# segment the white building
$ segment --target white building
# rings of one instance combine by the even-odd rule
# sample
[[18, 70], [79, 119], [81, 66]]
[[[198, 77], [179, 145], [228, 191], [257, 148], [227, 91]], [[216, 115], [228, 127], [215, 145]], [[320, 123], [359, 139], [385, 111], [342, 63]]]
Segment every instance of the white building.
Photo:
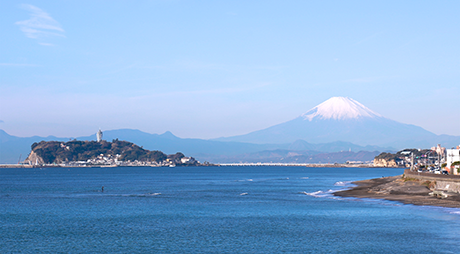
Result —
[[[446, 149], [446, 163], [448, 168], [450, 168], [453, 162], [460, 161], [460, 150], [458, 146], [457, 147], [456, 149]], [[453, 174], [457, 175], [458, 174], [457, 170], [454, 170]]]
[[181, 163], [186, 164], [191, 164], [196, 162], [196, 160], [192, 157], [185, 157], [181, 158]]
[[100, 130], [96, 133], [97, 141], [98, 142], [100, 142], [102, 140], [103, 134], [101, 130], [99, 129]]

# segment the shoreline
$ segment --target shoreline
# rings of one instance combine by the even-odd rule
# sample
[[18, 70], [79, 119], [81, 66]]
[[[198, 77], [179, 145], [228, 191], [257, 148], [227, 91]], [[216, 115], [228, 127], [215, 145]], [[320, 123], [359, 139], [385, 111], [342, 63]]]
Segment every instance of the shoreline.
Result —
[[[276, 167], [281, 166], [295, 166], [300, 167], [323, 168], [402, 168], [400, 167], [390, 167], [374, 166], [370, 164], [337, 164], [339, 163], [331, 164], [328, 163], [322, 164], [292, 163], [218, 163], [214, 164], [210, 164], [188, 165], [188, 167], [193, 166], [203, 166], [242, 167], [267, 166], [272, 166]], [[109, 165], [111, 164], [103, 165], [96, 165], [98, 164], [90, 165], [91, 164], [85, 165], [37, 165], [15, 164], [0, 164], [0, 168], [56, 168], [60, 167], [79, 168], [109, 167], [169, 167], [166, 165], [159, 166], [145, 165]], [[175, 165], [178, 167], [183, 167], [183, 165]]]
[[332, 195], [342, 197], [367, 198], [374, 199], [381, 199], [400, 202], [404, 204], [408, 204], [420, 206], [432, 206], [452, 208], [460, 208], [460, 194], [456, 193], [448, 193], [448, 196], [444, 198], [440, 198], [428, 195], [434, 191], [428, 187], [429, 185], [427, 182], [410, 180], [404, 179], [402, 174], [397, 176], [387, 177], [364, 180], [353, 182], [351, 183], [357, 185], [357, 186], [347, 190], [334, 192]]
[[[157, 168], [172, 168], [168, 165], [114, 165], [80, 165], [82, 166], [74, 165], [31, 165], [9, 164], [0, 164], [0, 169], [4, 169], [25, 168], [29, 169], [36, 168], [106, 168], [127, 167], [136, 167]], [[172, 167], [199, 167], [201, 166], [206, 167], [213, 166], [217, 166], [219, 165], [209, 164], [202, 164], [198, 165], [176, 165]]]

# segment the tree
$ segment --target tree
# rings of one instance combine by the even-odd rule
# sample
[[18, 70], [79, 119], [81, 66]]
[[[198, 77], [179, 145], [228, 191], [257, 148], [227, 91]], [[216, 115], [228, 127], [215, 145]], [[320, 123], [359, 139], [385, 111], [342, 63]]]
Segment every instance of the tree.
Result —
[[[34, 143], [30, 146], [34, 152], [43, 159], [45, 163], [59, 163], [69, 161], [84, 161], [95, 158], [101, 154], [105, 156], [116, 156], [117, 154], [121, 155], [119, 159], [121, 161], [131, 160], [146, 161], [153, 161], [160, 162], [166, 160], [167, 155], [160, 151], [149, 151], [130, 142], [124, 141], [114, 140], [114, 142], [100, 141], [102, 142], [90, 141], [77, 141], [75, 140], [64, 143], [55, 141], [42, 141], [38, 143]], [[178, 153], [172, 156], [180, 158], [184, 157], [183, 153]]]

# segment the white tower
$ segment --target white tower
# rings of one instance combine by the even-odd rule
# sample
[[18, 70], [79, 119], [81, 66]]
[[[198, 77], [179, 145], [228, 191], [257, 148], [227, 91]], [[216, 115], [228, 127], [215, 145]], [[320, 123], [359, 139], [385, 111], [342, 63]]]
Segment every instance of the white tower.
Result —
[[99, 130], [96, 135], [97, 137], [97, 142], [100, 142], [102, 140], [103, 134], [101, 130], [99, 128]]

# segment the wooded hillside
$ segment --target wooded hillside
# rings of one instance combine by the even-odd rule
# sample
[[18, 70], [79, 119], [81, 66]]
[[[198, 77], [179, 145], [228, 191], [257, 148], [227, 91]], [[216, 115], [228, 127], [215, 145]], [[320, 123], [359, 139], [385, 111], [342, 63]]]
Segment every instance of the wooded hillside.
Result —
[[102, 154], [106, 156], [116, 156], [118, 153], [118, 161], [135, 161], [153, 161], [160, 162], [167, 159], [167, 155], [160, 151], [149, 151], [130, 142], [124, 141], [120, 141], [116, 139], [111, 142], [103, 141], [99, 142], [93, 141], [78, 141], [76, 140], [67, 142], [51, 141], [42, 141], [38, 143], [33, 143], [31, 147], [33, 152], [38, 156], [43, 158], [44, 163], [59, 163], [73, 161], [86, 161], [94, 158]]

